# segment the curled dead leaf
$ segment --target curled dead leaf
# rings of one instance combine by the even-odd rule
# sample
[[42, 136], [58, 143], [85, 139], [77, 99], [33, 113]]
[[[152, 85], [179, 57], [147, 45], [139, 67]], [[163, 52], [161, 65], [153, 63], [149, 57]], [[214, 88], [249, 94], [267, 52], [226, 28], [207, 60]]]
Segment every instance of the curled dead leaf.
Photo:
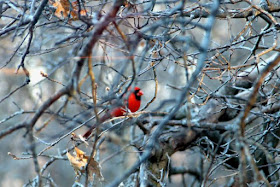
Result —
[[[87, 167], [87, 173], [89, 177], [87, 178], [91, 181], [93, 181], [94, 177], [93, 179], [94, 173], [98, 178], [100, 180], [104, 180], [103, 176], [101, 172], [101, 168], [99, 164], [99, 163], [94, 160], [94, 157], [90, 158], [90, 160], [89, 161], [89, 156], [85, 155], [85, 152], [76, 147], [75, 146], [75, 151], [76, 155], [71, 155], [68, 151], [66, 154], [71, 165], [74, 168], [75, 172], [77, 178], [79, 178], [81, 174], [86, 172], [86, 165]], [[88, 167], [87, 165], [88, 163]]]

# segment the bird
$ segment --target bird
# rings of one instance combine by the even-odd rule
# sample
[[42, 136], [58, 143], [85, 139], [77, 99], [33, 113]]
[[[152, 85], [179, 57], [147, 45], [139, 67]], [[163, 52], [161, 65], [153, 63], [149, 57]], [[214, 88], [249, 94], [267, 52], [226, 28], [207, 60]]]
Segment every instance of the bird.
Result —
[[[143, 92], [139, 87], [135, 87], [134, 89], [135, 90], [131, 92], [127, 100], [124, 101], [124, 105], [119, 107], [116, 107], [112, 109], [107, 112], [100, 118], [99, 123], [102, 123], [107, 120], [114, 117], [124, 116], [127, 112], [127, 111], [134, 112], [138, 111], [140, 107], [141, 103], [141, 98], [144, 93]], [[89, 137], [96, 125], [93, 125], [83, 136], [83, 138], [87, 139]], [[130, 88], [127, 90], [129, 91], [132, 89]]]

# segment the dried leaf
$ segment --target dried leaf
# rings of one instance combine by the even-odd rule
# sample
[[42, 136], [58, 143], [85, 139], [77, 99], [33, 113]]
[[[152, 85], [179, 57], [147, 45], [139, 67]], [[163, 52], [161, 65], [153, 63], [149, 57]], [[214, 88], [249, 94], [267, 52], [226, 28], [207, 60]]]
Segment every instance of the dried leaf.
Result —
[[69, 153], [65, 154], [67, 155], [68, 159], [70, 162], [70, 163], [74, 169], [76, 171], [74, 172], [82, 173], [85, 168], [85, 166], [87, 162], [83, 162], [85, 161], [73, 156]]
[[91, 158], [90, 162], [89, 163], [88, 168], [89, 180], [91, 180], [92, 182], [93, 178], [93, 174], [97, 174], [95, 175], [97, 176], [99, 180], [103, 181], [104, 179], [104, 178], [101, 172], [101, 167], [98, 162], [95, 161], [94, 158]]
[[73, 149], [75, 149], [76, 155], [77, 158], [82, 159], [85, 157], [85, 152], [84, 152], [76, 147]]
[[[78, 12], [79, 10], [78, 1], [73, 1], [75, 2], [72, 2], [73, 11], [72, 9], [71, 14], [74, 20], [77, 20], [78, 18], [79, 13]], [[87, 12], [85, 9], [81, 9], [80, 11], [80, 15], [82, 16], [86, 16]]]
[[55, 3], [51, 4], [56, 8], [55, 15], [56, 16], [60, 18], [64, 17], [68, 17], [69, 12], [70, 4], [68, 0], [55, 0]]
[[[56, 8], [55, 15], [56, 16], [60, 18], [67, 18], [69, 15], [70, 13], [72, 20], [78, 20], [78, 10], [79, 12], [78, 2], [76, 1], [72, 2], [70, 7], [70, 5], [69, 0], [55, 0], [55, 1], [53, 4], [50, 0], [50, 4]], [[80, 11], [80, 15], [85, 16], [86, 16], [87, 11], [85, 9], [81, 9]]]
[[100, 180], [104, 180], [104, 179], [101, 172], [101, 168], [98, 162], [95, 161], [93, 156], [90, 160], [88, 164], [89, 156], [85, 155], [85, 152], [76, 147], [75, 146], [75, 150], [76, 156], [73, 156], [69, 153], [66, 154], [70, 163], [74, 169], [77, 177], [78, 177], [83, 173], [85, 173], [85, 171], [87, 163], [88, 163], [87, 172], [89, 176], [89, 180], [93, 181], [93, 174], [97, 174], [96, 175], [99, 179]]

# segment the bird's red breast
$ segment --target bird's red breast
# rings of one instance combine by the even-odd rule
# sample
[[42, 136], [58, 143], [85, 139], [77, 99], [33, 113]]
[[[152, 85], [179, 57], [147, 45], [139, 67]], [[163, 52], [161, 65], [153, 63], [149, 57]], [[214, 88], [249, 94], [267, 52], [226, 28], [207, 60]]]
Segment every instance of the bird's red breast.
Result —
[[115, 109], [111, 112], [111, 116], [114, 117], [123, 116], [127, 111], [126, 112], [126, 107], [128, 108], [130, 112], [135, 112], [140, 108], [141, 102], [141, 96], [143, 95], [143, 91], [138, 87], [135, 87], [133, 92], [129, 95], [128, 100], [129, 101], [125, 101], [125, 102], [127, 106], [125, 106], [119, 107]]
[[135, 87], [134, 92], [131, 93], [128, 99], [128, 108], [131, 112], [135, 112], [140, 108], [141, 102], [141, 97], [143, 94], [143, 92], [139, 87]]
[[[135, 87], [133, 92], [131, 92], [129, 96], [127, 101], [124, 101], [125, 105], [121, 107], [116, 107], [118, 108], [113, 109], [107, 113], [103, 115], [100, 119], [100, 123], [101, 123], [112, 117], [117, 117], [125, 115], [127, 112], [135, 112], [138, 110], [139, 110], [141, 103], [141, 97], [144, 93], [143, 92], [139, 87]], [[95, 126], [93, 126], [82, 136], [86, 138], [88, 138]], [[127, 109], [128, 107], [129, 111], [127, 111], [126, 107]], [[129, 89], [130, 91], [130, 88]]]

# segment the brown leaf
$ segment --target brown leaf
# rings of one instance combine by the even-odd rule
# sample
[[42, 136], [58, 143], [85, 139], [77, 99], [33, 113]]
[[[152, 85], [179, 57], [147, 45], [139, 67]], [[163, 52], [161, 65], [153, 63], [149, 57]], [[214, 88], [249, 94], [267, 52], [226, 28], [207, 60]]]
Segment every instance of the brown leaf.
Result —
[[71, 155], [71, 154], [67, 152], [66, 154], [70, 163], [74, 169], [76, 171], [74, 172], [82, 173], [84, 171], [86, 163], [87, 163], [87, 160], [80, 159], [76, 157]]
[[97, 174], [96, 175], [99, 179], [100, 180], [104, 180], [104, 179], [101, 172], [101, 168], [98, 162], [95, 161], [93, 156], [90, 160], [88, 164], [89, 156], [85, 155], [85, 152], [76, 147], [75, 146], [75, 150], [76, 156], [73, 156], [69, 153], [66, 154], [70, 163], [74, 169], [77, 176], [79, 176], [83, 173], [85, 173], [85, 171], [87, 163], [88, 163], [87, 172], [89, 176], [89, 180], [93, 181], [93, 174]]
[[[72, 2], [70, 7], [70, 5], [69, 0], [55, 0], [55, 1], [53, 4], [50, 0], [50, 4], [56, 8], [55, 15], [56, 16], [60, 18], [66, 18], [69, 16], [69, 12], [70, 13], [72, 20], [78, 20], [78, 10], [79, 12], [78, 2], [76, 1]], [[87, 11], [85, 9], [81, 9], [80, 11], [80, 15], [85, 16], [86, 16]]]
[[90, 158], [92, 159], [90, 161], [87, 170], [88, 168], [87, 172], [88, 170], [89, 180], [91, 180], [92, 182], [93, 178], [93, 174], [96, 174], [97, 178], [102, 181], [104, 180], [103, 176], [101, 172], [101, 168], [98, 162], [95, 161], [94, 158]]
[[[72, 3], [73, 11], [72, 9], [71, 14], [74, 20], [77, 20], [78, 18], [79, 13], [78, 15], [79, 8], [78, 3], [79, 2], [75, 1], [73, 2]], [[82, 16], [86, 16], [87, 12], [85, 9], [81, 9], [80, 11], [80, 15]]]
[[70, 4], [68, 0], [56, 0], [54, 1], [56, 2], [51, 5], [54, 6], [56, 8], [55, 15], [56, 16], [60, 18], [67, 17], [68, 17], [69, 12]]
[[84, 159], [85, 157], [85, 152], [84, 152], [76, 147], [74, 148], [76, 153], [76, 157], [80, 159]]

